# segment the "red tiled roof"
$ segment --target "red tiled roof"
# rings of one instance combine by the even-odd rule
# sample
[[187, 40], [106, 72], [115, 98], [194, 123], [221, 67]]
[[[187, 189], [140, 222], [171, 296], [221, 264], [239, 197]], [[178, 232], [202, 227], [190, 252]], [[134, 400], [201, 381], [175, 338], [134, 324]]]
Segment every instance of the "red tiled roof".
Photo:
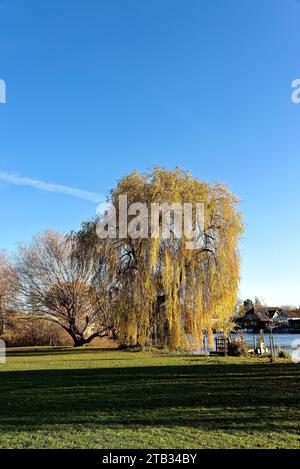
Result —
[[285, 314], [287, 317], [288, 318], [300, 319], [300, 311], [298, 310], [294, 310], [296, 311], [286, 311]]
[[266, 312], [262, 311], [257, 311], [255, 308], [255, 313], [254, 313], [258, 318], [259, 320], [264, 321], [269, 321], [270, 319], [268, 315], [267, 316]]
[[260, 307], [255, 307], [255, 312], [261, 312], [266, 313], [270, 311], [274, 312], [276, 311], [280, 311], [280, 308], [276, 307], [262, 306], [258, 306]]

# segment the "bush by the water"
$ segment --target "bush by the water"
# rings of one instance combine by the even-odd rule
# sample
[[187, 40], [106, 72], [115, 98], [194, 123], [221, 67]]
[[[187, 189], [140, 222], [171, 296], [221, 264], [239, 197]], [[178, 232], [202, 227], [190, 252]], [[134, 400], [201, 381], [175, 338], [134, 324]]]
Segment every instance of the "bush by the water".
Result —
[[284, 349], [280, 349], [278, 352], [278, 358], [284, 358], [286, 359], [291, 358], [289, 352]]
[[249, 355], [249, 346], [244, 341], [238, 340], [230, 340], [228, 346], [228, 355], [231, 356], [245, 356]]

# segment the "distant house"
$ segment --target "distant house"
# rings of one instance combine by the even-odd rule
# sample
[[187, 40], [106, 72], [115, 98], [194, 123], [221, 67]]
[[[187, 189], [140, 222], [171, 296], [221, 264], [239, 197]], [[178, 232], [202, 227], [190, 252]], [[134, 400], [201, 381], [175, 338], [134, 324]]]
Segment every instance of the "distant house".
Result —
[[254, 307], [254, 308], [257, 313], [261, 313], [267, 315], [268, 318], [272, 321], [276, 321], [282, 312], [282, 309], [277, 307], [261, 306], [257, 307]]
[[292, 311], [285, 311], [284, 314], [286, 318], [287, 324], [289, 328], [290, 332], [299, 332], [300, 330], [300, 310], [296, 310]]
[[244, 317], [238, 319], [237, 322], [239, 326], [246, 329], [250, 329], [257, 330], [264, 329], [264, 330], [268, 329], [276, 324], [278, 318], [282, 314], [282, 310], [276, 307], [258, 306], [259, 307], [254, 306], [246, 312]]
[[262, 306], [256, 307], [254, 306], [247, 311], [244, 316], [236, 321], [239, 326], [245, 329], [252, 329], [255, 331], [262, 329], [269, 331], [272, 330], [287, 330], [291, 332], [300, 332], [300, 310], [290, 311], [276, 307]]

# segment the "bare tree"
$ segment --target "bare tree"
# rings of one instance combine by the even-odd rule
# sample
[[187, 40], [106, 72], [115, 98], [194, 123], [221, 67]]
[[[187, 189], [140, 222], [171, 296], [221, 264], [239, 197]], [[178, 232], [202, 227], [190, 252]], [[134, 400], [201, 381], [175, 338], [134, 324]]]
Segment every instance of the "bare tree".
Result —
[[89, 343], [96, 337], [108, 335], [113, 328], [114, 314], [113, 301], [111, 293], [111, 285], [112, 281], [107, 262], [107, 253], [99, 248], [99, 252], [97, 258], [90, 256], [88, 252], [77, 251], [76, 239], [52, 232], [46, 232], [32, 240], [32, 244], [20, 248], [16, 264], [20, 292], [18, 296], [18, 306], [20, 310], [30, 313], [31, 318], [47, 319], [59, 325], [72, 337], [75, 346], [79, 346]]
[[266, 306], [266, 302], [265, 302], [264, 298], [257, 296], [256, 296], [254, 301], [254, 305], [255, 307], [259, 307]]
[[16, 291], [16, 278], [14, 270], [8, 258], [5, 254], [0, 252], [0, 333], [3, 333], [5, 328], [5, 318], [8, 311], [12, 302], [12, 300]]

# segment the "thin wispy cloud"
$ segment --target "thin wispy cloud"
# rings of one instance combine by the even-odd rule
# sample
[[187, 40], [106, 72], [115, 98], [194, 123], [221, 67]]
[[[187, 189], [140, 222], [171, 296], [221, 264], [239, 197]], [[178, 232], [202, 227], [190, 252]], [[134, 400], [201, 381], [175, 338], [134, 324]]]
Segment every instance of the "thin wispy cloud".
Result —
[[18, 186], [26, 186], [31, 187], [38, 190], [60, 194], [64, 194], [95, 203], [104, 202], [105, 196], [95, 192], [91, 192], [75, 188], [53, 183], [43, 181], [34, 179], [29, 177], [25, 177], [0, 171], [0, 181], [10, 184]]

